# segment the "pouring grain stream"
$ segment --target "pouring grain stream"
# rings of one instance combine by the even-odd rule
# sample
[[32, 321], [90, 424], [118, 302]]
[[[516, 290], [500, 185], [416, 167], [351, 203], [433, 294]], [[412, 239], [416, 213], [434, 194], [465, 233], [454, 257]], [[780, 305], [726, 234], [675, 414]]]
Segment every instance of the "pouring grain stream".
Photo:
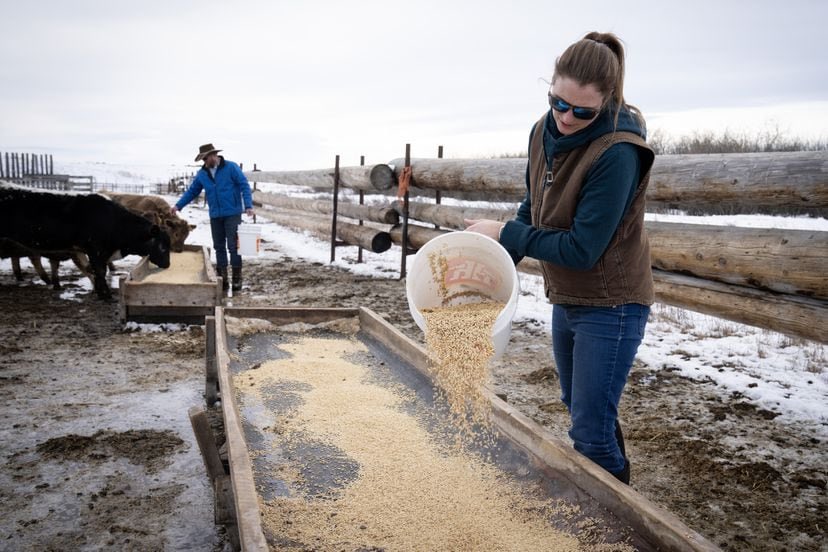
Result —
[[[446, 401], [453, 420], [460, 431], [458, 438], [465, 436], [482, 446], [493, 438], [488, 431], [474, 432], [474, 424], [489, 430], [489, 417], [491, 406], [483, 390], [489, 379], [489, 363], [495, 351], [492, 339], [492, 328], [505, 303], [495, 301], [475, 289], [450, 290], [445, 283], [449, 262], [441, 252], [432, 252], [428, 257], [432, 280], [437, 283], [442, 305], [438, 307], [424, 308], [421, 312], [426, 323], [425, 338], [431, 358], [431, 366], [436, 385], [435, 394]], [[468, 303], [469, 297], [479, 298], [480, 302]], [[462, 304], [453, 304], [459, 300], [463, 300]]]
[[426, 343], [431, 355], [431, 365], [437, 387], [435, 392], [447, 402], [453, 420], [464, 436], [476, 438], [473, 425], [478, 424], [485, 428], [489, 426], [490, 402], [484, 391], [490, 375], [489, 362], [494, 352], [491, 336], [492, 328], [497, 317], [504, 307], [504, 303], [484, 302], [423, 309], [422, 313], [426, 321]]

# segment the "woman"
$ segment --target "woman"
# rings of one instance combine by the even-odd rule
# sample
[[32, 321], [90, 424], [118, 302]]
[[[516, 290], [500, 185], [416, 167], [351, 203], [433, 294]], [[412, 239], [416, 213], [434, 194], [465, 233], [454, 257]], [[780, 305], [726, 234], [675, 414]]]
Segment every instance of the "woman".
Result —
[[643, 334], [653, 297], [653, 287], [649, 248], [644, 227], [644, 198], [654, 154], [645, 142], [645, 124], [639, 112], [624, 100], [624, 48], [614, 34], [592, 32], [566, 49], [556, 62], [549, 95], [550, 109], [531, 129], [526, 177], [528, 192], [514, 219], [505, 223], [489, 220], [467, 220], [467, 230], [479, 232], [500, 241], [517, 262], [525, 255], [541, 261], [547, 298], [553, 303], [552, 328], [553, 352], [565, 403], [571, 415], [570, 435], [574, 448], [629, 485], [630, 468], [617, 415], [621, 395]]

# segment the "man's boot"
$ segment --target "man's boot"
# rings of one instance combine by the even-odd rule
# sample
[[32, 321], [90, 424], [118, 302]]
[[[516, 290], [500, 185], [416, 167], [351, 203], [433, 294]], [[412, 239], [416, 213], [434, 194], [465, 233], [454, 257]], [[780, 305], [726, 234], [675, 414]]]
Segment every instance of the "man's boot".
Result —
[[241, 266], [233, 266], [232, 269], [232, 289], [234, 292], [241, 291], [242, 287], [242, 270]]
[[226, 266], [217, 268], [218, 276], [222, 278], [222, 290], [226, 292], [229, 288], [230, 284], [228, 276], [228, 269]]

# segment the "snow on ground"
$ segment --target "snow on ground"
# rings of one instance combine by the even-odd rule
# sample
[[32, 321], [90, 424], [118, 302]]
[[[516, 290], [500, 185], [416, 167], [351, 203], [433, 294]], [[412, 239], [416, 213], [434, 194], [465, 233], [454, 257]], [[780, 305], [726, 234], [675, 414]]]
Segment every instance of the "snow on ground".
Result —
[[[828, 353], [823, 345], [657, 303], [653, 307], [645, 339], [639, 351], [639, 359], [651, 370], [673, 370], [688, 378], [715, 383], [724, 394], [743, 398], [762, 408], [780, 413], [776, 420], [794, 419], [813, 422], [828, 436]], [[327, 264], [330, 259], [330, 243], [268, 222], [266, 209], [258, 209], [257, 222], [261, 228], [264, 249], [258, 258], [278, 260], [287, 256]], [[828, 220], [820, 218], [743, 215], [695, 217], [666, 215], [647, 215], [652, 220], [751, 227], [771, 227], [793, 229], [828, 231]], [[381, 278], [398, 277], [400, 265], [400, 250], [396, 246], [382, 254], [366, 253], [362, 264], [356, 263], [356, 248], [337, 248], [335, 265], [356, 274]], [[534, 320], [549, 331], [551, 308], [546, 302], [540, 277], [520, 273], [521, 291], [515, 320]], [[93, 174], [100, 181], [110, 178], [130, 178], [129, 182], [164, 181], [181, 173], [167, 167], [166, 177], [161, 179], [162, 167], [153, 172], [141, 167], [125, 167], [102, 164], [59, 164], [73, 174]], [[182, 216], [197, 226], [188, 239], [188, 243], [212, 246], [207, 209], [199, 199], [184, 209]], [[309, 197], [314, 195], [299, 189], [260, 184], [259, 188]], [[0, 259], [0, 271], [11, 275], [11, 262]], [[137, 326], [138, 331], [157, 331], [157, 328]], [[368, 202], [389, 199], [377, 196], [366, 198]], [[480, 208], [506, 205], [478, 204]], [[172, 204], [178, 198], [166, 196]], [[253, 221], [244, 216], [243, 224]], [[73, 299], [72, 294], [66, 294], [66, 299]], [[64, 270], [72, 270], [64, 263]]]

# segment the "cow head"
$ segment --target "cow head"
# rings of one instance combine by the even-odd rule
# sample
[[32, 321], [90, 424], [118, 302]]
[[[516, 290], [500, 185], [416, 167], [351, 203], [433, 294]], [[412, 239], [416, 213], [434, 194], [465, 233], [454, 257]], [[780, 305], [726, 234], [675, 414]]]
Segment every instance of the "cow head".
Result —
[[168, 217], [164, 222], [163, 227], [169, 235], [171, 248], [174, 252], [182, 252], [184, 249], [184, 243], [190, 232], [195, 226], [187, 223], [187, 221], [179, 218], [172, 218]]
[[167, 233], [158, 226], [154, 224], [150, 231], [150, 236], [148, 257], [151, 262], [161, 268], [168, 268], [170, 265], [170, 239]]

